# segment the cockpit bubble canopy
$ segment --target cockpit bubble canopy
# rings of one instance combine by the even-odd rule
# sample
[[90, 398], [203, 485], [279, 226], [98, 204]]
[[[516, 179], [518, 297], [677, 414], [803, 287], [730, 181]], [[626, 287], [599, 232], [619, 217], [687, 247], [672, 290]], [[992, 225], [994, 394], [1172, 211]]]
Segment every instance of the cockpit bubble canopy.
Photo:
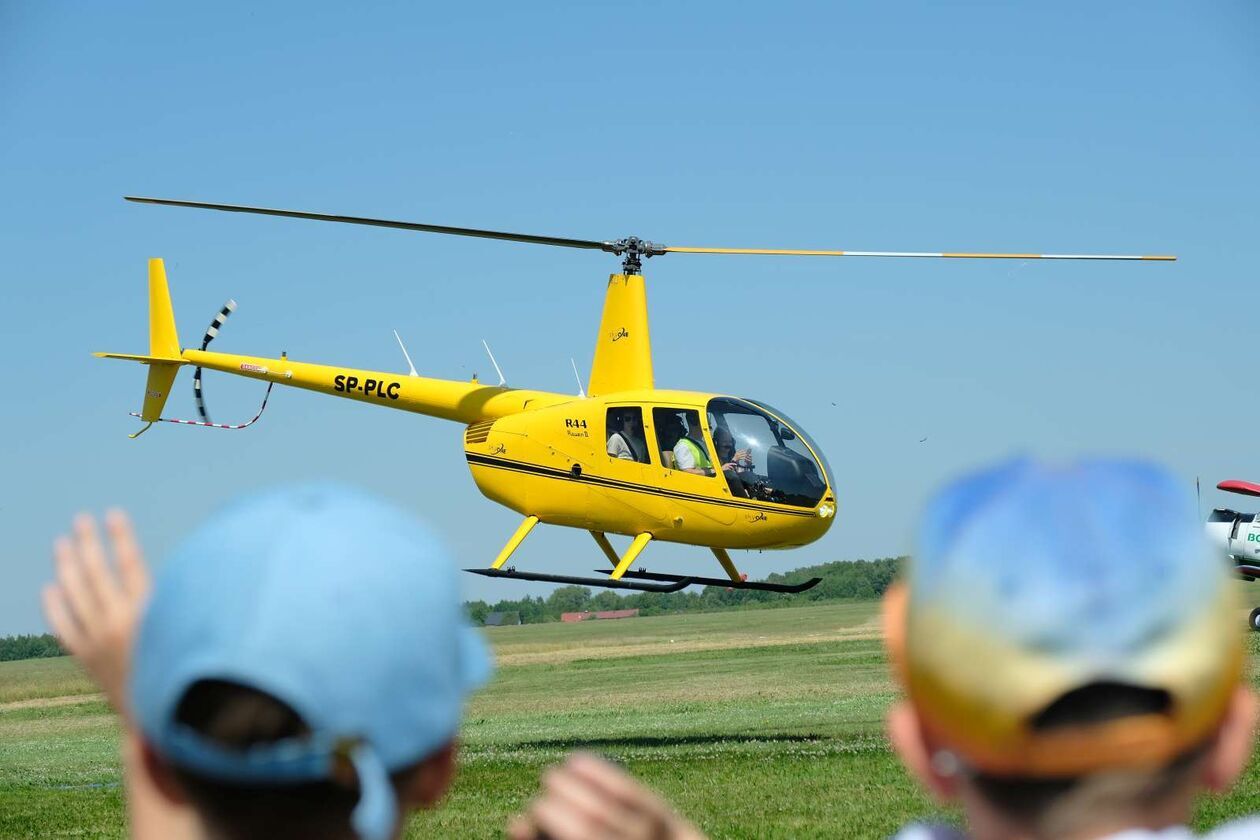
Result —
[[719, 397], [708, 401], [707, 418], [720, 465], [733, 493], [737, 496], [803, 507], [814, 507], [822, 500], [828, 485], [828, 471], [817, 448], [801, 429], [777, 411], [762, 403], [730, 397]]

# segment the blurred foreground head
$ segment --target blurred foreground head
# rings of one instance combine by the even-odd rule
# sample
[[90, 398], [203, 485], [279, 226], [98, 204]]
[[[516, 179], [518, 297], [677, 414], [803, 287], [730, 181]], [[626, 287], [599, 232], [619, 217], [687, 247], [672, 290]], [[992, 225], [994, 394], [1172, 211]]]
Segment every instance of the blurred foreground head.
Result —
[[486, 680], [492, 667], [483, 643], [463, 618], [454, 563], [435, 535], [402, 510], [358, 492], [331, 485], [285, 487], [244, 498], [216, 514], [183, 542], [159, 571], [136, 645], [132, 695], [137, 721], [150, 748], [169, 767], [215, 836], [352, 836], [381, 840], [395, 834], [405, 808], [434, 802], [449, 784], [455, 738], [467, 694]]
[[[1241, 701], [1249, 715], [1253, 705], [1241, 687], [1243, 649], [1233, 588], [1223, 563], [1206, 548], [1191, 495], [1173, 475], [1147, 463], [1112, 460], [1081, 461], [1058, 467], [1021, 459], [967, 476], [946, 487], [928, 506], [905, 580], [889, 593], [884, 616], [890, 653], [910, 703], [889, 722], [904, 759], [908, 724], [897, 715], [911, 715], [920, 755], [906, 760], [945, 795], [957, 794], [950, 777], [966, 777], [1013, 815], [1035, 821], [1083, 779], [1111, 775], [1113, 794], [1107, 808], [1139, 807], [1144, 796], [1192, 775], [1190, 765], [1207, 751]], [[1066, 837], [1072, 827], [1061, 823], [1050, 833]]]

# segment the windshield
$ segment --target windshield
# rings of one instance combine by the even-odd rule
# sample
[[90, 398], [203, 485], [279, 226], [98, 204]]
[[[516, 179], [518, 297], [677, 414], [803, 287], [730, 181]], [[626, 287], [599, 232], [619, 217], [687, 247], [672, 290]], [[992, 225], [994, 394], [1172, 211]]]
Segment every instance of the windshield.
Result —
[[707, 409], [708, 419], [719, 466], [734, 496], [812, 508], [823, 498], [827, 485], [824, 470], [799, 432], [783, 420], [751, 402], [732, 398], [715, 398], [709, 402]]
[[764, 402], [748, 399], [744, 401], [760, 408], [777, 418], [792, 429], [811, 451], [823, 470], [825, 480], [830, 484], [833, 479], [834, 475], [822, 450], [800, 425], [783, 412]]

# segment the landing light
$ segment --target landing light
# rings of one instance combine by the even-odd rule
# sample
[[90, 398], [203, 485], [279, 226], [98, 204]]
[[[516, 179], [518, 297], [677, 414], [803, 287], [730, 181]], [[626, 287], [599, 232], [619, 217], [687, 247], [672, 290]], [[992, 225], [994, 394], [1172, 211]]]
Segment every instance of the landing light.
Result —
[[834, 503], [829, 501], [827, 502], [823, 502], [817, 509], [817, 515], [822, 518], [831, 518], [835, 513], [836, 507]]

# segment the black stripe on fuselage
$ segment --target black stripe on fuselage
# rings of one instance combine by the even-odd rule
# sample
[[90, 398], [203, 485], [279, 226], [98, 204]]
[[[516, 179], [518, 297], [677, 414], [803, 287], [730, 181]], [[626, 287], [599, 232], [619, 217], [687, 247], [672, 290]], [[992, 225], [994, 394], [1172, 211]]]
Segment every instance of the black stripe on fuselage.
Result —
[[521, 462], [470, 453], [465, 453], [468, 463], [495, 468], [531, 474], [560, 480], [586, 482], [598, 486], [626, 491], [660, 496], [685, 501], [697, 502], [761, 512], [770, 512], [799, 517], [813, 517], [815, 512], [805, 509], [786, 509], [749, 502], [722, 499], [615, 480], [609, 478], [583, 473], [576, 476], [568, 471]]

